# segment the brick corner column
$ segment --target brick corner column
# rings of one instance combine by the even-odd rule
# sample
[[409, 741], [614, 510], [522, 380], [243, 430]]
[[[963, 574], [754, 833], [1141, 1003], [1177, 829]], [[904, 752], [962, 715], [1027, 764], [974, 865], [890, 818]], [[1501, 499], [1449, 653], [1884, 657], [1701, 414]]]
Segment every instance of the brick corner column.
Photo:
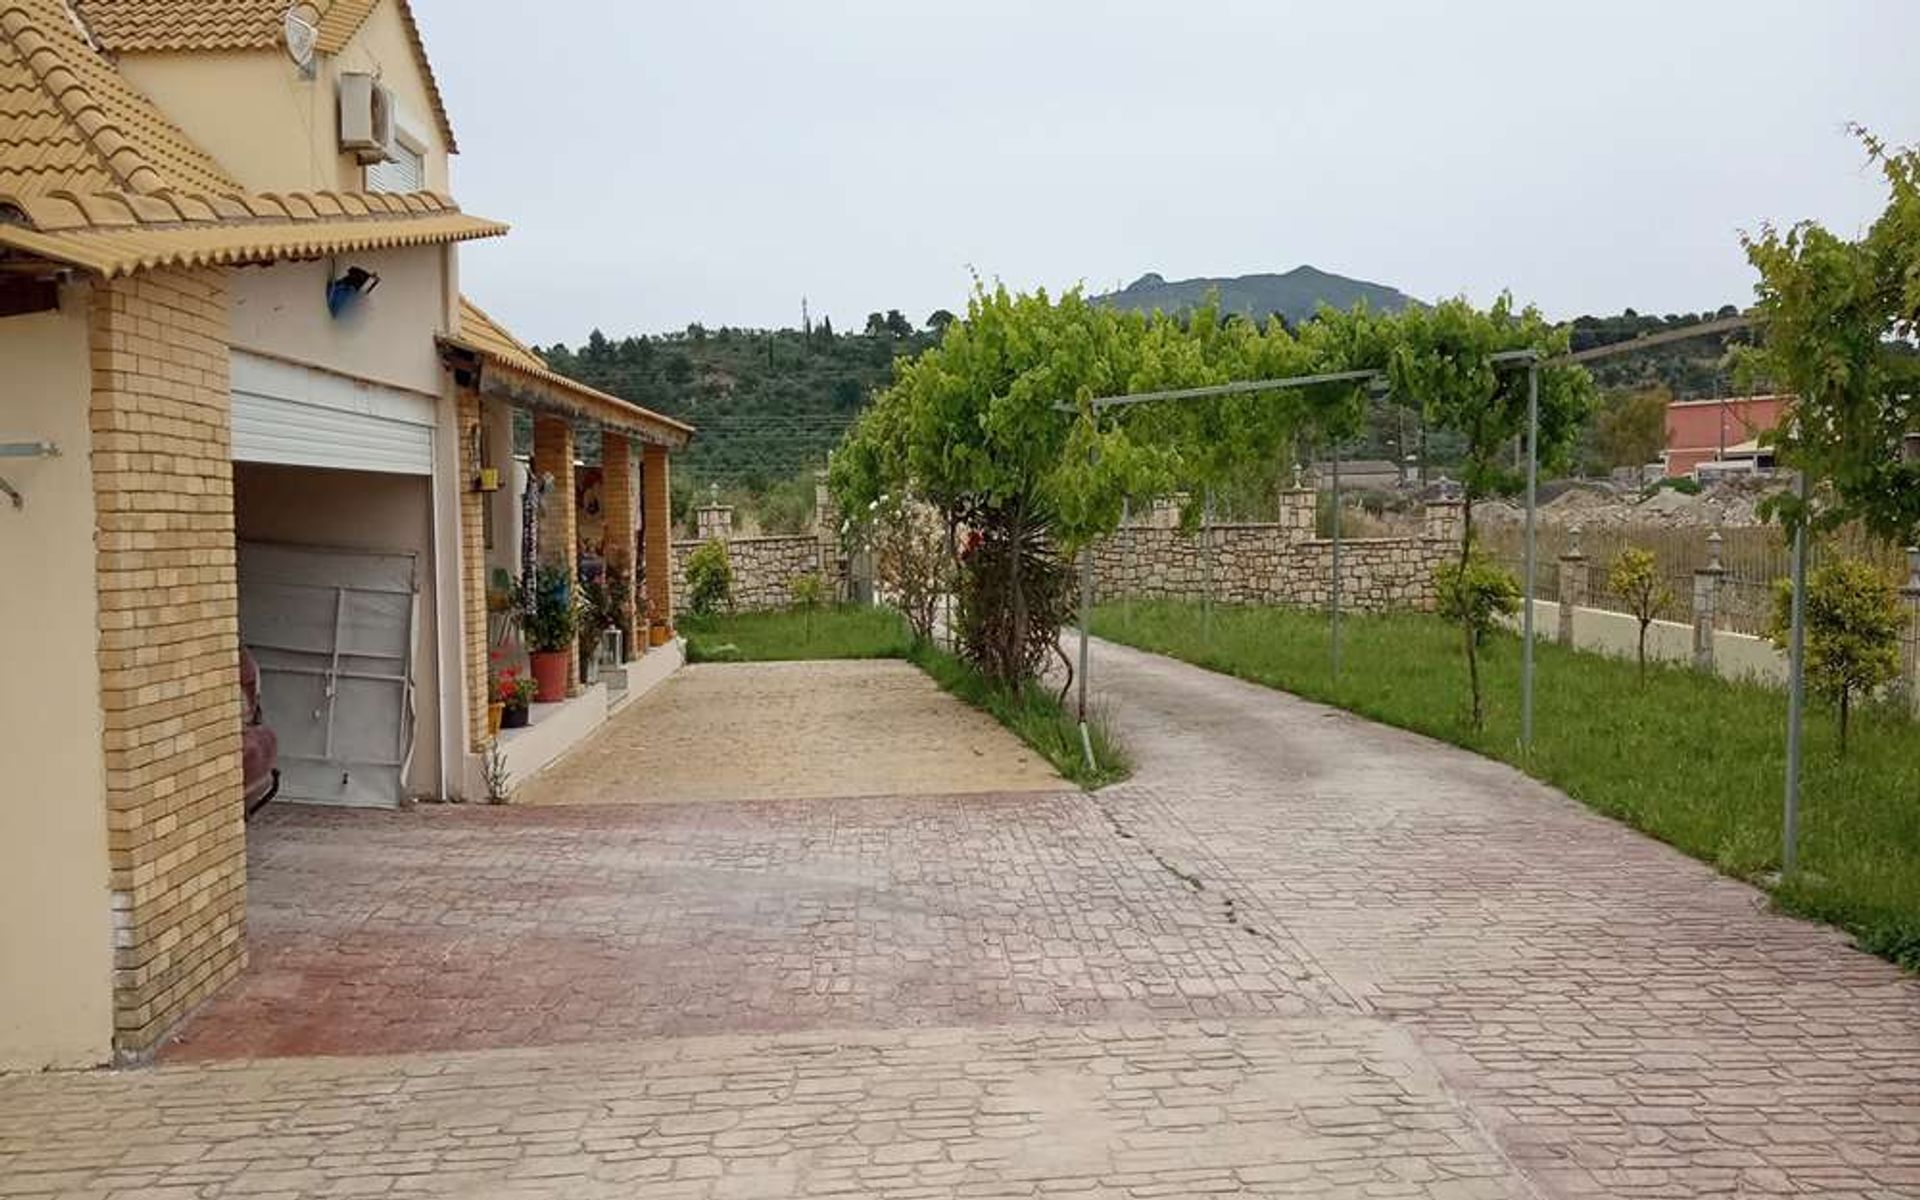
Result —
[[1722, 536], [1717, 530], [1708, 536], [1708, 563], [1694, 572], [1692, 605], [1693, 627], [1692, 662], [1697, 670], [1711, 674], [1715, 669], [1716, 628], [1719, 597], [1725, 574], [1721, 556]]
[[[535, 416], [532, 468], [537, 479], [551, 480], [540, 515], [540, 556], [542, 564], [559, 566], [566, 572], [571, 596], [578, 585], [578, 546], [574, 432], [570, 418], [544, 413]], [[580, 692], [577, 639], [566, 648], [568, 667], [568, 695]]]
[[627, 585], [618, 623], [622, 636], [622, 650], [628, 661], [636, 656], [635, 579], [634, 551], [638, 526], [638, 500], [631, 441], [627, 435], [602, 431], [602, 500], [608, 575], [623, 577]]
[[113, 953], [114, 1046], [123, 1057], [145, 1053], [186, 1013], [236, 976], [245, 965], [246, 874], [236, 556], [231, 437], [229, 290], [224, 270], [160, 270], [101, 285], [94, 292], [91, 315], [91, 465], [95, 495], [100, 687]]
[[1558, 612], [1556, 637], [1559, 644], [1570, 649], [1575, 647], [1575, 612], [1587, 603], [1590, 585], [1588, 560], [1579, 543], [1579, 528], [1572, 529], [1572, 536], [1569, 548], [1559, 557], [1558, 588]]
[[643, 516], [646, 595], [653, 607], [655, 616], [671, 625], [675, 619], [672, 580], [672, 538], [669, 455], [666, 446], [649, 443], [643, 449]]
[[483, 404], [478, 392], [469, 387], [459, 387], [456, 396], [456, 416], [460, 472], [459, 515], [460, 572], [464, 692], [468, 751], [479, 754], [491, 742], [487, 718], [489, 699], [489, 656], [486, 590], [487, 586], [484, 509], [489, 497], [477, 487], [478, 472], [489, 463], [481, 462]]

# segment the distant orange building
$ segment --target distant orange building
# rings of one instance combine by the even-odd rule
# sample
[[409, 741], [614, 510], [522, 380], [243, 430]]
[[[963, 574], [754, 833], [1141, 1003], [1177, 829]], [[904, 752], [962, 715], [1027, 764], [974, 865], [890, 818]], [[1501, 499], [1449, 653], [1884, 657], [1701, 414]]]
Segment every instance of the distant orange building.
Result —
[[1792, 397], [1781, 394], [1674, 402], [1667, 407], [1665, 467], [1667, 477], [1690, 476], [1699, 464], [1729, 458], [1752, 459], [1756, 454], [1756, 439], [1776, 427]]

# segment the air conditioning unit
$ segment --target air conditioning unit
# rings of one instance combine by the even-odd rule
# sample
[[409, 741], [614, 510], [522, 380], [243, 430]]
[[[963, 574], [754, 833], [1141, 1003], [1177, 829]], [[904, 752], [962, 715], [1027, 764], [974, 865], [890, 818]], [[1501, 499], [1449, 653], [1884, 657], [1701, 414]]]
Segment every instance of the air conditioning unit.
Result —
[[362, 165], [383, 162], [392, 159], [395, 139], [394, 104], [391, 91], [378, 83], [373, 75], [361, 73], [348, 73], [341, 76], [339, 82], [339, 130], [341, 151], [354, 155]]

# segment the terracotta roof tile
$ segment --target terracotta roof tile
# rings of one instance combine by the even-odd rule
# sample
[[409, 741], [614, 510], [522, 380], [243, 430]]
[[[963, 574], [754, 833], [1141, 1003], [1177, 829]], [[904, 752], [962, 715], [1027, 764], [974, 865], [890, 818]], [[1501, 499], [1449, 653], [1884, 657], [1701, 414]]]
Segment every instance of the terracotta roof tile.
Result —
[[82, 39], [63, 0], [0, 0], [0, 192], [27, 196], [57, 190], [152, 192], [170, 188], [191, 191], [238, 191], [238, 184]]
[[537, 388], [558, 394], [564, 405], [588, 417], [637, 428], [670, 445], [683, 447], [695, 432], [694, 427], [597, 390], [551, 370], [543, 359], [465, 296], [461, 297], [459, 331], [445, 341], [479, 355], [487, 364], [528, 380]]
[[432, 194], [366, 197], [368, 211], [361, 216], [318, 215], [337, 206], [344, 196], [299, 194], [275, 196], [55, 192], [35, 195], [9, 194], [0, 189], [0, 247], [69, 264], [109, 277], [169, 266], [186, 267], [254, 263], [376, 249], [444, 243], [505, 234], [506, 225], [461, 213], [449, 199]]
[[[283, 23], [289, 0], [75, 0], [75, 4], [93, 38], [106, 50], [117, 53], [254, 50], [276, 48], [283, 44]], [[380, 4], [380, 0], [304, 0], [300, 7], [317, 29], [316, 49], [323, 54], [339, 54]], [[436, 120], [451, 152], [458, 151], [451, 124], [414, 16], [407, 0], [395, 0], [406, 31], [420, 62]]]

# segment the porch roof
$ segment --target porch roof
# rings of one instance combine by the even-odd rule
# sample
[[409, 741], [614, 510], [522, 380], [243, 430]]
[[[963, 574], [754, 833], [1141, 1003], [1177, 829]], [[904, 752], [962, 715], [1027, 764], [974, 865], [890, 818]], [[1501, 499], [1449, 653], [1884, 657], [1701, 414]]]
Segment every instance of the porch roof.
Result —
[[58, 192], [36, 196], [15, 196], [0, 190], [0, 248], [86, 269], [109, 278], [157, 268], [248, 264], [370, 250], [445, 243], [503, 235], [507, 225], [461, 212], [451, 200], [433, 193], [395, 194], [358, 193], [194, 194], [170, 191], [156, 194]]
[[475, 356], [480, 362], [479, 385], [483, 394], [493, 395], [525, 407], [563, 411], [646, 441], [676, 449], [684, 447], [695, 433], [695, 427], [591, 388], [554, 371], [533, 351], [465, 296], [461, 298], [460, 327], [454, 335], [441, 339], [443, 347]]

